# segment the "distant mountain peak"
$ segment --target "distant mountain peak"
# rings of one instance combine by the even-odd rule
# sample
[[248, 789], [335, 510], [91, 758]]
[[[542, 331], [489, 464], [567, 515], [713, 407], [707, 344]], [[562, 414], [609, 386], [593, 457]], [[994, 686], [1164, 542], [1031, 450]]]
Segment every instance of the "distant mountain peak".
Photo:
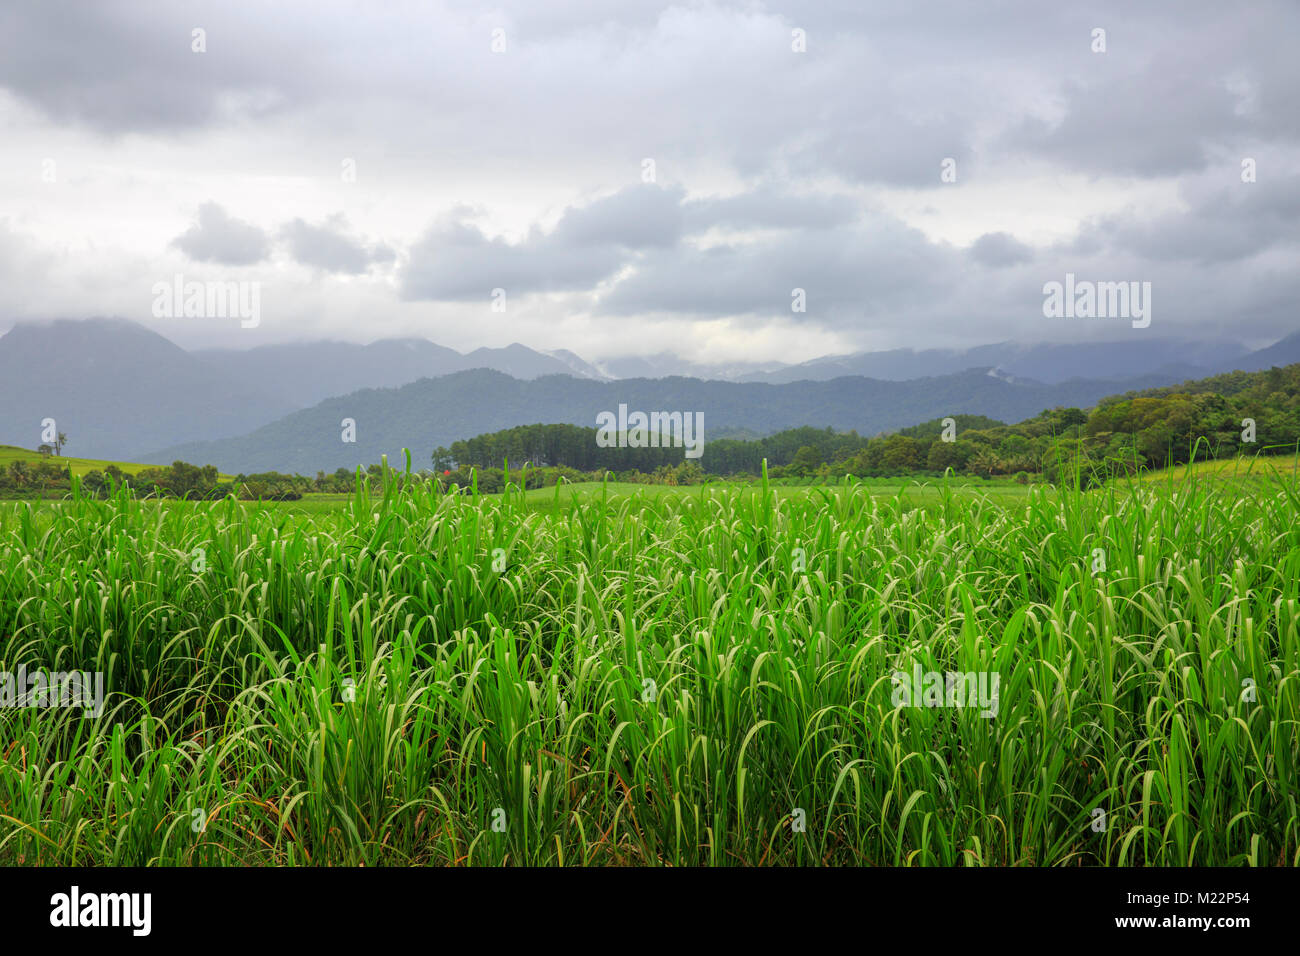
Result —
[[[429, 408], [423, 432], [399, 438], [414, 443], [440, 434], [451, 440], [564, 413], [555, 421], [594, 422], [587, 400], [600, 386], [618, 380], [601, 401], [642, 403], [642, 407], [678, 407], [688, 393], [707, 403], [712, 427], [765, 430], [786, 422], [877, 429], [915, 423], [909, 408], [936, 413], [1019, 414], [1018, 395], [1078, 403], [1093, 397], [1170, 384], [1235, 370], [1254, 371], [1300, 362], [1300, 331], [1251, 353], [1230, 342], [1140, 340], [1062, 345], [1002, 343], [963, 350], [899, 350], [828, 357], [773, 369], [770, 363], [693, 364], [670, 353], [603, 360], [600, 368], [565, 348], [541, 352], [519, 343], [462, 353], [419, 337], [380, 339], [366, 345], [324, 340], [187, 352], [151, 327], [123, 317], [19, 321], [0, 337], [0, 442], [35, 448], [42, 419], [52, 417], [69, 435], [76, 455], [134, 461], [158, 449], [243, 435], [327, 402], [335, 427], [324, 436], [283, 434], [264, 454], [271, 467], [290, 467], [297, 449], [325, 440], [320, 450], [337, 452], [337, 411], [354, 418], [377, 406], [366, 390], [394, 392], [420, 382], [458, 376]], [[868, 413], [838, 406], [826, 395], [838, 389], [869, 395], [883, 406]], [[697, 388], [729, 383], [760, 386], [740, 392]], [[769, 406], [798, 401], [803, 405], [762, 413], [747, 403]], [[212, 459], [224, 467], [240, 466], [243, 452], [233, 452], [231, 461]], [[406, 423], [412, 416], [385, 407], [384, 412]], [[777, 387], [800, 381], [808, 388], [777, 391]]]

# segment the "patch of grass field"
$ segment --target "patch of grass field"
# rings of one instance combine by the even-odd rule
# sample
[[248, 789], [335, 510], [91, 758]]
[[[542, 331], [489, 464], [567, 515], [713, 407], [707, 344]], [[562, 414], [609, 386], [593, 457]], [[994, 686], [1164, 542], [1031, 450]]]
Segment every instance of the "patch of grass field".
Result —
[[[530, 510], [559, 515], [576, 503], [589, 503], [603, 500], [609, 503], [673, 507], [679, 502], [689, 499], [714, 500], [736, 497], [742, 500], [763, 496], [763, 487], [759, 483], [740, 485], [713, 483], [703, 485], [675, 486], [612, 482], [583, 482], [530, 490], [523, 495]], [[1006, 482], [989, 482], [972, 479], [951, 480], [946, 484], [939, 479], [920, 480], [894, 479], [889, 481], [875, 480], [864, 482], [855, 480], [821, 485], [772, 485], [769, 490], [777, 501], [839, 497], [846, 494], [868, 494], [874, 497], [899, 498], [906, 504], [924, 506], [941, 501], [946, 486], [951, 493], [967, 496], [981, 496], [1007, 503], [1025, 500], [1030, 486]]]
[[[533, 506], [555, 490], [477, 498], [399, 489], [394, 478], [384, 493], [305, 505], [71, 500], [54, 507], [19, 502], [0, 509], [0, 667], [102, 671], [109, 695], [100, 717], [67, 708], [0, 709], [0, 864], [227, 865], [489, 864], [1293, 865], [1300, 861], [1300, 491], [1284, 481], [1225, 495], [1198, 484], [1127, 483], [1088, 493], [1033, 487], [986, 493], [941, 482], [888, 494], [875, 487], [583, 490], [545, 511]], [[947, 672], [997, 680], [996, 707], [959, 706], [941, 690]], [[935, 673], [939, 700], [901, 699], [896, 674]]]
[[83, 475], [92, 470], [102, 470], [110, 465], [115, 465], [125, 473], [134, 474], [142, 469], [150, 466], [145, 464], [81, 458], [70, 456], [44, 456], [35, 451], [6, 445], [0, 445], [0, 468], [6, 468], [14, 461], [22, 461], [32, 464], [43, 462], [54, 462], [64, 469], [70, 468], [75, 475]]
[[1159, 470], [1143, 472], [1139, 477], [1141, 481], [1175, 483], [1197, 482], [1218, 483], [1247, 483], [1262, 487], [1273, 484], [1278, 478], [1293, 482], [1300, 476], [1300, 454], [1284, 455], [1257, 455], [1195, 462]]

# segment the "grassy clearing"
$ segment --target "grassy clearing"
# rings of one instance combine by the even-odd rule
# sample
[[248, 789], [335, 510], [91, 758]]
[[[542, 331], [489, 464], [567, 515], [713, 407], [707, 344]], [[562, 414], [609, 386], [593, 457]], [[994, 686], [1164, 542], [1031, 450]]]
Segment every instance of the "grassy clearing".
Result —
[[[1294, 865], [1300, 857], [1297, 767], [1300, 707], [1300, 496], [1292, 483], [1234, 492], [1133, 483], [1087, 494], [1028, 487], [1013, 499], [935, 484], [890, 495], [862, 485], [828, 489], [671, 489], [651, 496], [586, 492], [539, 511], [531, 493], [478, 499], [401, 491], [395, 478], [384, 495], [321, 503], [317, 512], [235, 503], [92, 501], [0, 507], [0, 666], [103, 671], [110, 695], [100, 718], [65, 709], [0, 709], [0, 864], [475, 864]], [[969, 707], [897, 707], [892, 675], [914, 669], [997, 675], [997, 716]]]
[[1149, 482], [1158, 482], [1179, 484], [1202, 482], [1210, 484], [1245, 484], [1264, 489], [1275, 485], [1279, 480], [1285, 483], [1294, 483], [1300, 479], [1300, 456], [1294, 455], [1242, 456], [1217, 460], [1199, 461], [1156, 471], [1144, 472], [1138, 480]]
[[44, 456], [33, 450], [20, 448], [15, 446], [0, 445], [0, 468], [8, 468], [14, 461], [21, 461], [31, 464], [51, 461], [65, 469], [70, 468], [75, 475], [81, 476], [92, 470], [102, 470], [110, 465], [115, 465], [126, 474], [137, 474], [142, 468], [152, 467], [145, 464], [81, 458], [70, 456]]

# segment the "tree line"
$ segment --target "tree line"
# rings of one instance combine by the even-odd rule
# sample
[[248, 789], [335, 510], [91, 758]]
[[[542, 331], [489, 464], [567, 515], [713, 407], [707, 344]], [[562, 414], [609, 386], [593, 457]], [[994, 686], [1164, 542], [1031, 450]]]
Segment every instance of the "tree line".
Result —
[[[1192, 459], [1296, 451], [1300, 435], [1300, 364], [1251, 373], [1235, 372], [1199, 381], [1112, 396], [1091, 409], [1054, 408], [1014, 425], [981, 416], [955, 415], [876, 437], [806, 426], [754, 438], [721, 438], [705, 441], [701, 458], [685, 460], [682, 447], [602, 447], [596, 443], [597, 429], [565, 424], [534, 424], [484, 434], [432, 451], [431, 468], [414, 473], [414, 480], [447, 488], [476, 486], [481, 493], [500, 493], [507, 479], [533, 487], [601, 479], [611, 473], [619, 481], [694, 485], [710, 479], [754, 480], [766, 462], [774, 479], [824, 479], [844, 477], [938, 476], [947, 472], [976, 477], [1058, 482], [1078, 477], [1092, 485], [1117, 472], [1182, 464]], [[311, 477], [270, 472], [221, 478], [215, 466], [175, 462], [169, 466], [150, 466], [129, 475], [113, 464], [82, 477], [83, 492], [104, 497], [124, 483], [141, 495], [193, 498], [294, 499], [308, 493], [355, 491], [359, 473], [343, 468]], [[71, 490], [71, 472], [55, 457], [15, 461], [0, 470], [0, 497], [55, 497]], [[374, 464], [360, 474], [374, 488], [384, 480], [383, 466]]]
[[1020, 423], [1006, 424], [983, 416], [955, 415], [875, 437], [806, 426], [755, 439], [722, 438], [706, 441], [700, 459], [684, 460], [681, 447], [600, 447], [596, 441], [597, 429], [565, 424], [528, 424], [485, 434], [433, 451], [434, 472], [453, 474], [503, 465], [568, 468], [583, 472], [650, 475], [694, 465], [705, 476], [736, 478], [758, 475], [766, 459], [771, 477], [873, 477], [956, 474], [984, 477], [1013, 476], [1021, 480], [1059, 481], [1067, 474], [1081, 473], [1087, 483], [1119, 471], [1183, 464], [1193, 457], [1228, 457], [1242, 452], [1277, 453], [1295, 449], [1300, 436], [1300, 364], [1253, 373], [1235, 372], [1205, 380], [1109, 397], [1090, 410], [1054, 407]]

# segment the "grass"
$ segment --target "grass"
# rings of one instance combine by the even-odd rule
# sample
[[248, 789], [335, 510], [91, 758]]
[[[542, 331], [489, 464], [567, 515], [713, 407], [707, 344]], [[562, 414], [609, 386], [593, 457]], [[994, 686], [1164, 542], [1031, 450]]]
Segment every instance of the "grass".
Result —
[[[987, 493], [972, 485], [774, 489], [567, 489], [479, 498], [402, 490], [395, 476], [383, 493], [318, 504], [157, 503], [117, 499], [0, 507], [0, 666], [103, 671], [110, 696], [101, 717], [67, 709], [0, 709], [0, 864], [609, 865], [1295, 865], [1300, 859], [1297, 769], [1300, 705], [1300, 493], [1286, 478], [1242, 490], [1132, 482], [1089, 493], [1034, 487]], [[914, 667], [998, 676], [997, 716], [962, 707], [897, 707], [892, 676]]]
[[1189, 482], [1226, 483], [1266, 488], [1274, 484], [1278, 479], [1295, 482], [1300, 474], [1300, 455], [1245, 456], [1199, 461], [1141, 474], [1140, 481], [1185, 483]]
[[[615, 505], [628, 505], [633, 512], [641, 507], [674, 508], [687, 499], [752, 502], [765, 494], [762, 484], [736, 486], [722, 483], [684, 486], [653, 485], [613, 482], [582, 482], [529, 490], [522, 496], [528, 510], [560, 515], [574, 505], [601, 499]], [[901, 499], [902, 504], [917, 507], [932, 507], [943, 499], [944, 494], [975, 495], [1009, 504], [1025, 500], [1029, 487], [1009, 481], [985, 481], [961, 476], [946, 483], [936, 479], [916, 479], [902, 478], [859, 480], [851, 479], [820, 485], [770, 485], [768, 490], [775, 501], [814, 499], [852, 494]]]
[[64, 468], [70, 468], [75, 475], [82, 476], [93, 470], [102, 470], [110, 465], [115, 465], [126, 474], [137, 474], [141, 469], [153, 466], [145, 464], [81, 458], [70, 456], [54, 456], [46, 457], [35, 451], [14, 446], [0, 445], [0, 469], [8, 468], [10, 464], [16, 461], [23, 461], [31, 464], [52, 461]]

